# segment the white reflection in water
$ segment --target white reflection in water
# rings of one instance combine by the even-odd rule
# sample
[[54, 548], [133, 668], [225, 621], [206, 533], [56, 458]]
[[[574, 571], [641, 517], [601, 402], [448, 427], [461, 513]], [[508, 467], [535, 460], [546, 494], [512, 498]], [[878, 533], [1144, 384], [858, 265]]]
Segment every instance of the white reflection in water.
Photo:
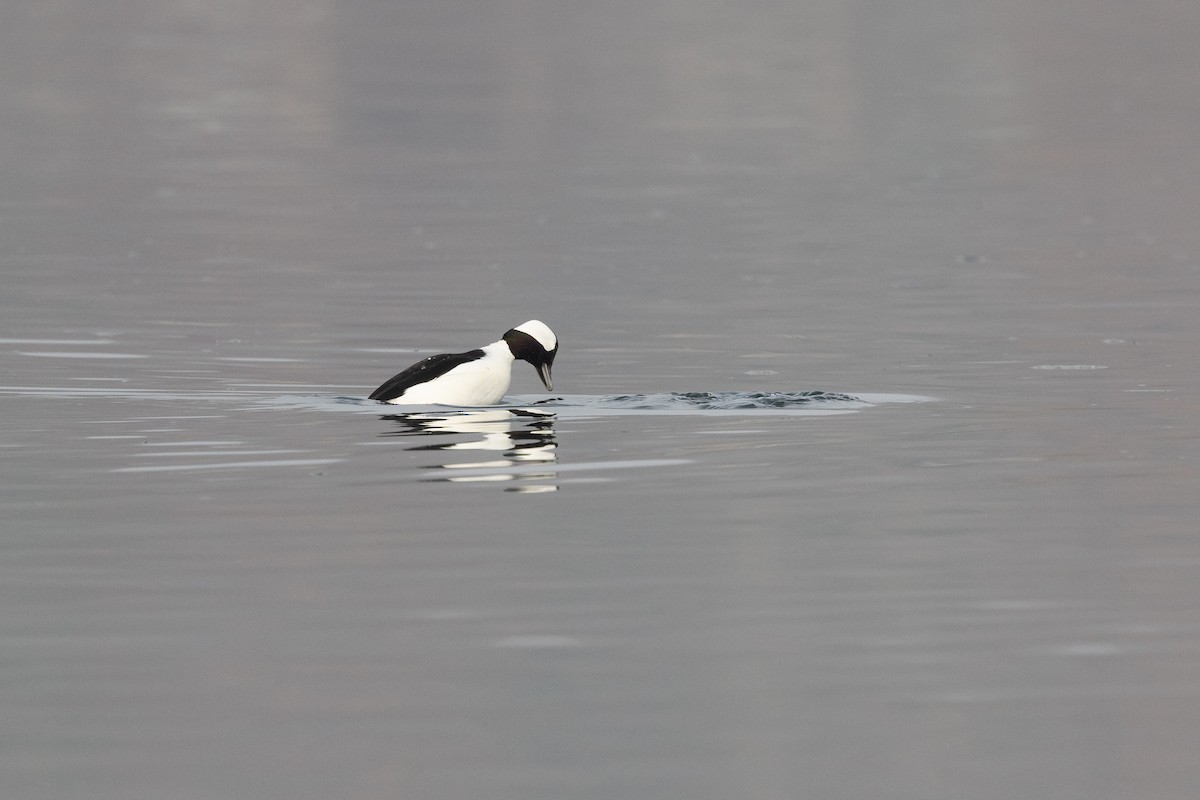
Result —
[[[500, 457], [472, 461], [439, 463], [423, 474], [420, 480], [462, 483], [508, 483], [506, 491], [533, 492], [556, 491], [563, 472], [617, 470], [684, 465], [692, 462], [685, 459], [642, 459], [559, 464], [555, 426], [558, 419], [581, 419], [617, 415], [666, 415], [743, 416], [749, 414], [818, 416], [855, 413], [879, 403], [921, 402], [930, 398], [895, 395], [859, 395], [811, 391], [807, 392], [700, 392], [597, 396], [576, 395], [547, 398], [520, 396], [508, 399], [523, 405], [469, 409], [442, 409], [427, 406], [381, 417], [399, 426], [383, 435], [389, 437], [419, 437], [421, 442], [405, 449], [415, 451], [450, 453], [477, 451]], [[362, 400], [338, 397], [337, 402], [362, 407]]]
[[[384, 406], [361, 397], [325, 395], [280, 395], [263, 389], [255, 391], [225, 387], [184, 392], [143, 389], [135, 387], [0, 386], [0, 394], [66, 399], [94, 398], [215, 404], [227, 411], [316, 411], [368, 415], [391, 423], [382, 439], [406, 439], [404, 450], [441, 455], [414, 477], [431, 482], [502, 484], [505, 491], [527, 493], [556, 492], [564, 472], [589, 473], [691, 464], [684, 459], [637, 459], [560, 463], [556, 427], [558, 420], [591, 420], [613, 416], [685, 415], [718, 418], [753, 415], [817, 416], [855, 414], [879, 404], [921, 402], [931, 398], [896, 395], [854, 395], [825, 392], [701, 392], [618, 395], [511, 396], [509, 405], [482, 408], [414, 407]], [[130, 464], [114, 471], [133, 473], [260, 469], [319, 466], [341, 462], [341, 454], [270, 446], [276, 442], [250, 444], [239, 439], [193, 437], [172, 441], [143, 441], [148, 451], [135, 454], [143, 459], [188, 459], [182, 464]], [[142, 413], [118, 420], [88, 419], [87, 424], [116, 424], [150, 420], [223, 420], [228, 414], [175, 414], [155, 417]], [[190, 428], [140, 428], [103, 435], [137, 440], [152, 433], [181, 432]], [[605, 481], [601, 476], [573, 475], [571, 482]], [[312, 457], [266, 458], [262, 456], [308, 456]], [[208, 462], [206, 456], [218, 456], [219, 460]], [[705, 427], [696, 433], [713, 433]]]
[[[390, 437], [419, 437], [422, 443], [404, 448], [412, 451], [435, 452], [479, 452], [501, 456], [478, 461], [441, 463], [436, 472], [426, 473], [422, 480], [464, 483], [526, 481], [518, 486], [506, 487], [506, 491], [529, 492], [556, 491], [557, 470], [544, 467], [557, 462], [554, 414], [515, 408], [452, 411], [423, 411], [385, 415], [383, 419], [396, 423], [399, 427], [382, 435]], [[518, 471], [516, 465], [531, 466], [532, 470]], [[433, 437], [438, 441], [424, 441]]]

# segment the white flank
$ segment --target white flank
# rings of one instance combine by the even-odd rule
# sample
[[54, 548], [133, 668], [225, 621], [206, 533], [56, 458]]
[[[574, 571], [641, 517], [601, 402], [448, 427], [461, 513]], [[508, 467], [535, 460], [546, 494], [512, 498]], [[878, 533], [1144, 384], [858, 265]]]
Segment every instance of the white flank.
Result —
[[436, 404], [459, 406], [471, 406], [492, 405], [499, 402], [510, 386], [513, 356], [506, 342], [500, 341], [488, 345], [483, 348], [485, 355], [481, 358], [458, 366], [431, 381], [411, 387], [400, 396], [386, 402], [396, 405]]

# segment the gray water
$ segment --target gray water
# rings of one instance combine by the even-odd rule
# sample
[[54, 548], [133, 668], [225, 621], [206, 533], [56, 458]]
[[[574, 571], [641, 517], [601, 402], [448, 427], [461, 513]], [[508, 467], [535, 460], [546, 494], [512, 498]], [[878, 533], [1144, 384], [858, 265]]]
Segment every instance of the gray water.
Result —
[[[0, 790], [5, 798], [793, 799], [1194, 798], [1200, 795], [1200, 370], [1200, 108], [1197, 3], [915, 2], [382, 3], [353, 0], [102, 3], [9, 3], [0, 10]], [[362, 401], [374, 386], [428, 352], [477, 348], [532, 316], [550, 323], [562, 340], [552, 396], [518, 363], [509, 404], [497, 409], [390, 409]]]

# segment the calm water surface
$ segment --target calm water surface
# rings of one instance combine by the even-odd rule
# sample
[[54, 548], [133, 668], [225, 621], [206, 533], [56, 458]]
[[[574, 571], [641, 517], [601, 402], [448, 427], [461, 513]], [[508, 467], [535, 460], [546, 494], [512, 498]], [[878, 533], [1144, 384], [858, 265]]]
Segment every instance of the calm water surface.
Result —
[[[1200, 336], [1200, 118], [1199, 5], [1099, 1], [1085, 17], [1056, 3], [839, 3], [447, 4], [270, 1], [261, 3], [29, 4], [0, 14], [0, 676], [0, 795], [16, 798], [555, 798], [981, 798], [1190, 799], [1200, 795], [1200, 434], [1195, 343]], [[563, 340], [551, 396], [521, 363], [505, 408], [396, 410], [361, 400], [379, 382], [430, 351], [473, 349], [532, 316], [548, 321]]]

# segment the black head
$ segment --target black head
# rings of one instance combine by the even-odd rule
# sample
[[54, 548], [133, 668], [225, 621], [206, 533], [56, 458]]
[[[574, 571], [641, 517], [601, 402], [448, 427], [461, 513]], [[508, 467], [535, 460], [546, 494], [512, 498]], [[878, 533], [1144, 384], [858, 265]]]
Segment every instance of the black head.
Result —
[[538, 320], [531, 320], [504, 333], [503, 339], [508, 345], [515, 359], [526, 361], [533, 365], [547, 390], [552, 390], [551, 368], [558, 349], [558, 339], [550, 328]]

